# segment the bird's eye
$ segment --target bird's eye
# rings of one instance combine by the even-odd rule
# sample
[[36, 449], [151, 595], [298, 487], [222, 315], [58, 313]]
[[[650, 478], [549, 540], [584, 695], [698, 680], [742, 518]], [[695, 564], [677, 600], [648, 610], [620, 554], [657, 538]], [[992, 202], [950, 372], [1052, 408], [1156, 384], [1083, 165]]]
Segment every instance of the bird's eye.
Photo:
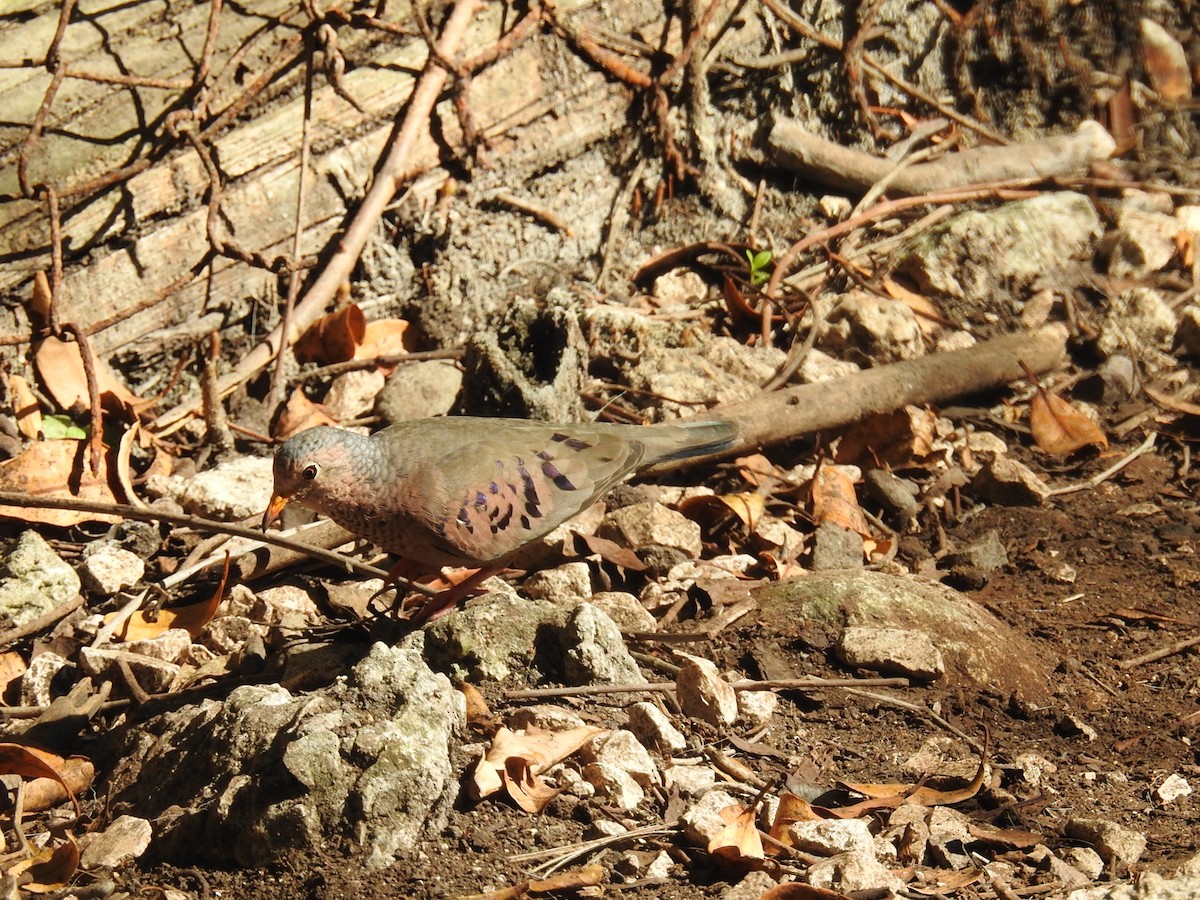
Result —
[[311, 462], [309, 465], [305, 466], [301, 473], [302, 478], [306, 480], [312, 480], [316, 478], [318, 473], [318, 466]]

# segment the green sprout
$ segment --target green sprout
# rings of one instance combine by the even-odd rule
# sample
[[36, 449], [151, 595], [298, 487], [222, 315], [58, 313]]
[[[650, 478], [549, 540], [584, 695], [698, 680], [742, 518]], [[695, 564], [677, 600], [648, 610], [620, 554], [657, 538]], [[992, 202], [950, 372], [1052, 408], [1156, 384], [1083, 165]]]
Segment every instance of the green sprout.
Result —
[[749, 263], [749, 278], [751, 286], [759, 286], [766, 282], [770, 276], [768, 268], [772, 259], [772, 254], [770, 250], [754, 251], [747, 248], [746, 253]]

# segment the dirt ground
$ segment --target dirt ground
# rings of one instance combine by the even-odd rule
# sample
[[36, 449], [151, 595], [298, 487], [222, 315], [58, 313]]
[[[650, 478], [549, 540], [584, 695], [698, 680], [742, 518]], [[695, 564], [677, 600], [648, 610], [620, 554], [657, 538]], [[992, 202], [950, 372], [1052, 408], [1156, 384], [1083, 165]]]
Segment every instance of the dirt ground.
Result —
[[[963, 545], [991, 529], [999, 531], [1011, 561], [971, 596], [1033, 643], [1051, 671], [1052, 702], [1038, 709], [1012, 703], [1003, 695], [951, 685], [883, 691], [918, 708], [933, 709], [970, 736], [990, 728], [993, 762], [1003, 774], [1018, 754], [1033, 751], [1050, 762], [1040, 789], [1002, 807], [985, 797], [958, 806], [975, 820], [1041, 833], [1053, 850], [1071, 845], [1061, 826], [1073, 814], [1117, 821], [1147, 835], [1148, 845], [1140, 867], [1163, 872], [1194, 854], [1200, 834], [1200, 805], [1194, 795], [1161, 805], [1150, 792], [1174, 772], [1192, 781], [1200, 774], [1200, 757], [1193, 742], [1200, 716], [1200, 667], [1195, 648], [1130, 668], [1122, 663], [1193, 636], [1200, 617], [1194, 554], [1200, 539], [1200, 519], [1188, 479], [1178, 477], [1179, 456], [1156, 452], [1138, 459], [1119, 475], [1096, 488], [1063, 496], [1041, 508], [984, 507], [945, 528], [948, 545]], [[439, 898], [472, 894], [526, 879], [526, 869], [509, 861], [513, 855], [568, 845], [580, 840], [597, 809], [562, 797], [543, 816], [530, 816], [503, 802], [462, 803], [447, 827], [385, 870], [370, 873], [355, 866], [352, 848], [331, 846], [327, 854], [302, 867], [258, 872], [192, 871], [166, 867], [121, 875], [121, 887], [136, 892], [165, 884], [193, 890], [206, 881], [214, 895], [284, 898], [385, 897]], [[897, 764], [940, 730], [925, 715], [829, 690], [818, 695], [783, 694], [784, 700], [761, 743], [781, 753], [752, 758], [754, 772], [772, 784], [794, 773], [789, 756], [816, 782], [904, 780]], [[642, 842], [641, 848], [667, 847], [678, 862], [669, 879], [620, 885], [620, 896], [654, 898], [720, 897], [735, 876], [667, 838]], [[706, 648], [717, 661], [749, 671], [764, 645], [779, 642], [750, 619]], [[847, 674], [823, 652], [791, 643], [777, 648], [803, 674], [834, 676]], [[592, 698], [570, 704], [600, 724], [617, 724], [624, 703]], [[1050, 562], [1066, 562], [1079, 572], [1075, 584], [1064, 584], [1046, 574]], [[1056, 481], [1075, 482], [1104, 467], [1098, 458], [1075, 470], [1055, 474]], [[654, 823], [664, 810], [651, 808], [623, 818], [632, 826]], [[1095, 737], [1074, 734], [1063, 723], [1069, 715], [1095, 730]], [[611, 850], [599, 852], [599, 862], [612, 861]], [[968, 887], [956, 896], [981, 896]], [[1130, 449], [1114, 447], [1108, 459]]]

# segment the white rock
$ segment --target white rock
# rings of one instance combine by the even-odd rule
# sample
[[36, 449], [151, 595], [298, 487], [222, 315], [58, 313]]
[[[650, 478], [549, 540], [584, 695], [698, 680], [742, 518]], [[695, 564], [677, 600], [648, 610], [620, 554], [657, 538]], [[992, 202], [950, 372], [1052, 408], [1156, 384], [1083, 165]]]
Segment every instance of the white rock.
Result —
[[1034, 752], [1027, 751], [1018, 754], [1014, 759], [1015, 764], [1020, 768], [1022, 780], [1031, 787], [1037, 787], [1041, 782], [1044, 774], [1057, 772], [1057, 766], [1042, 755]]
[[687, 747], [686, 737], [675, 727], [669, 716], [653, 703], [645, 701], [633, 704], [627, 711], [628, 727], [644, 746], [654, 748], [660, 751], [681, 751]]
[[186, 479], [170, 479], [159, 482], [187, 511], [223, 521], [234, 521], [262, 515], [270, 499], [273, 483], [271, 458], [240, 456]]
[[572, 710], [561, 706], [550, 704], [536, 704], [514, 710], [506, 719], [505, 724], [512, 730], [527, 729], [534, 727], [553, 732], [569, 731], [574, 728], [583, 727], [586, 723], [584, 719]]
[[333, 418], [340, 422], [347, 422], [361, 417], [371, 412], [374, 408], [377, 396], [385, 383], [385, 376], [378, 369], [348, 371], [334, 378], [323, 404], [332, 411]]
[[581, 773], [569, 766], [559, 765], [551, 768], [547, 774], [554, 779], [555, 785], [569, 795], [584, 799], [589, 799], [595, 795], [596, 791], [595, 787], [583, 777]]
[[860, 626], [849, 626], [842, 631], [837, 648], [838, 656], [849, 665], [890, 674], [897, 674], [923, 681], [937, 680], [945, 674], [945, 665], [941, 654], [928, 635], [922, 632], [901, 629]]
[[629, 593], [621, 591], [599, 592], [591, 596], [590, 602], [609, 616], [623, 632], [652, 632], [657, 630], [657, 620], [644, 608], [636, 597]]
[[676, 677], [677, 698], [684, 714], [718, 726], [733, 724], [738, 715], [738, 704], [735, 689], [722, 678], [715, 664], [702, 658], [681, 654], [683, 663]]
[[0, 561], [0, 614], [8, 617], [15, 626], [23, 625], [73, 598], [80, 591], [80, 579], [74, 569], [60, 558], [43, 538], [36, 531], [28, 530], [21, 534], [16, 545], [10, 553]]
[[190, 633], [184, 628], [171, 628], [154, 637], [127, 642], [120, 645], [121, 650], [173, 663], [180, 663], [191, 652], [192, 642]]
[[1137, 862], [1146, 848], [1147, 840], [1144, 834], [1110, 821], [1097, 818], [1072, 818], [1066, 823], [1065, 832], [1067, 836], [1086, 842], [1091, 845], [1106, 863], [1117, 862], [1130, 866]]
[[594, 821], [589, 825], [585, 835], [586, 839], [593, 840], [599, 838], [614, 837], [628, 833], [628, 829], [620, 823], [609, 819], [600, 819]]
[[645, 748], [631, 731], [619, 729], [595, 738], [581, 749], [581, 756], [585, 761], [610, 766], [621, 770], [627, 773], [642, 786], [661, 785], [661, 777], [658, 767]]
[[645, 791], [632, 776], [622, 769], [611, 765], [599, 763], [592, 763], [585, 766], [582, 773], [584, 778], [615, 807], [626, 811], [636, 809], [645, 798]]
[[145, 576], [145, 562], [137, 555], [121, 547], [115, 546], [107, 546], [83, 558], [79, 568], [81, 581], [88, 591], [97, 595], [107, 597], [114, 595], [123, 589], [135, 585]]
[[714, 769], [701, 765], [677, 765], [666, 768], [663, 774], [665, 786], [670, 790], [674, 790], [684, 797], [697, 797], [712, 788], [716, 782], [717, 774]]
[[591, 568], [587, 562], [570, 562], [551, 569], [545, 569], [534, 573], [525, 580], [522, 586], [522, 592], [533, 599], [541, 599], [560, 604], [566, 604], [587, 600], [592, 595]]
[[125, 661], [141, 688], [148, 693], [161, 693], [168, 689], [179, 675], [180, 667], [172, 663], [146, 656], [137, 655], [121, 650], [112, 650], [105, 648], [84, 647], [79, 648], [79, 663], [82, 670], [90, 675], [100, 675], [117, 666], [120, 661]]
[[1160, 803], [1169, 803], [1177, 799], [1190, 795], [1193, 791], [1188, 781], [1176, 772], [1169, 776], [1154, 790], [1154, 794]]
[[148, 847], [152, 836], [152, 827], [148, 820], [123, 814], [117, 818], [102, 832], [86, 834], [81, 837], [82, 848], [80, 858], [80, 866], [86, 870], [117, 867], [124, 863], [141, 856]]
[[778, 706], [778, 696], [774, 691], [766, 690], [737, 692], [736, 697], [739, 712], [738, 719], [752, 729], [758, 729], [770, 722]]
[[52, 682], [57, 673], [68, 664], [66, 659], [58, 654], [49, 651], [45, 651], [33, 657], [22, 676], [21, 687], [21, 704], [28, 706], [47, 706], [53, 700]]
[[680, 820], [685, 838], [691, 844], [707, 848], [710, 841], [725, 828], [726, 823], [720, 814], [724, 809], [741, 804], [738, 798], [723, 790], [710, 790], [702, 796], [683, 813]]
[[1125, 883], [1083, 888], [1073, 891], [1066, 896], [1066, 900], [1194, 900], [1200, 896], [1200, 875], [1186, 875], [1166, 878], [1151, 871], [1145, 871], [1136, 885]]
[[1104, 862], [1098, 853], [1090, 847], [1082, 846], [1080, 847], [1070, 847], [1060, 851], [1059, 855], [1064, 863], [1081, 873], [1087, 880], [1092, 881], [1098, 879], [1104, 870]]
[[905, 884], [878, 861], [872, 850], [837, 854], [808, 868], [807, 877], [808, 883], [815, 887], [850, 893], [875, 889], [884, 889], [899, 892], [905, 889]]
[[698, 557], [702, 549], [700, 524], [686, 518], [683, 514], [657, 503], [636, 503], [610, 512], [598, 532], [601, 536], [620, 541], [627, 546], [639, 548], [649, 545], [657, 545], [677, 549], [692, 557]]
[[789, 827], [789, 836], [794, 847], [800, 850], [825, 856], [848, 852], [874, 852], [874, 838], [866, 821], [861, 819], [823, 819], [791, 823]]
[[[257, 592], [257, 601], [246, 617], [271, 624], [278, 624], [284, 621], [291, 615], [299, 615], [306, 621], [314, 623], [322, 619], [323, 614], [308, 591], [294, 585], [280, 585], [263, 589]], [[384, 585], [379, 579], [371, 579], [359, 585], [373, 593]]]
[[945, 735], [937, 735], [927, 739], [902, 765], [907, 773], [919, 776], [947, 776], [970, 779], [974, 776], [978, 769], [978, 758], [971, 749], [963, 742]]

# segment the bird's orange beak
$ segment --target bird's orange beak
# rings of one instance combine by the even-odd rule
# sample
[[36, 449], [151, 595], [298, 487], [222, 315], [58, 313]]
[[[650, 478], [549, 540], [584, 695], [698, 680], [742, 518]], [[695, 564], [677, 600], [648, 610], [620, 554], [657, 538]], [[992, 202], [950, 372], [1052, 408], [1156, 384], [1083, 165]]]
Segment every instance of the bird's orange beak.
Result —
[[282, 511], [289, 501], [289, 497], [273, 493], [268, 506], [264, 513], [261, 526], [264, 531], [277, 519]]

